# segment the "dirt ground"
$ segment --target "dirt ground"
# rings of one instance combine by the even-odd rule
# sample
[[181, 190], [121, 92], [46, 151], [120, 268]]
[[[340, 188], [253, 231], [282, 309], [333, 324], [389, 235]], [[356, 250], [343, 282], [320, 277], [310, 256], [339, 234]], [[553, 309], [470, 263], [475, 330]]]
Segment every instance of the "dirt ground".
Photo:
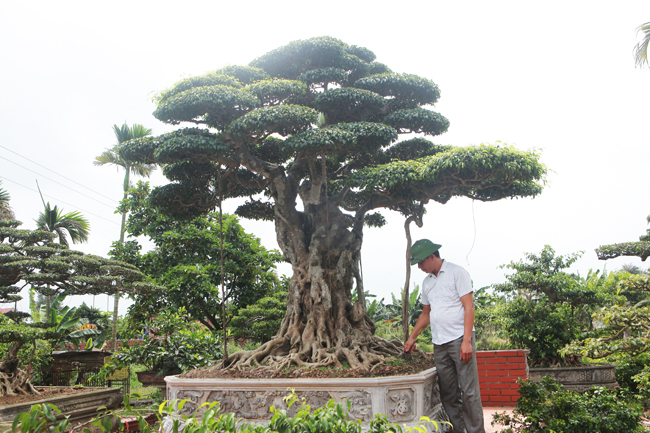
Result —
[[308, 368], [288, 368], [280, 370], [265, 368], [256, 368], [242, 371], [234, 369], [224, 371], [215, 366], [190, 371], [181, 375], [182, 378], [219, 378], [238, 379], [242, 378], [255, 379], [294, 378], [358, 378], [392, 376], [416, 374], [430, 368], [434, 367], [433, 356], [413, 356], [410, 360], [402, 359], [381, 365], [370, 371], [358, 369]]
[[42, 395], [28, 395], [8, 396], [0, 397], [0, 407], [30, 402], [48, 398], [54, 398], [74, 394], [88, 392], [96, 390], [96, 389], [66, 387], [48, 388], [43, 388], [36, 386], [35, 387]]

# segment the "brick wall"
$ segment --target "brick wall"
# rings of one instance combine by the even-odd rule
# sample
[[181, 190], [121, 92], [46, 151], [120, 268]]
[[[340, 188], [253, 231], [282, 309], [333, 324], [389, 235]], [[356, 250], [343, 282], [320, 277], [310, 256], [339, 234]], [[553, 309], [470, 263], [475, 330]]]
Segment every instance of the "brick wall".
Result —
[[517, 380], [521, 378], [526, 379], [528, 376], [528, 367], [526, 354], [526, 350], [496, 350], [492, 351], [477, 351], [477, 361], [482, 403], [484, 407], [514, 407], [519, 396]]

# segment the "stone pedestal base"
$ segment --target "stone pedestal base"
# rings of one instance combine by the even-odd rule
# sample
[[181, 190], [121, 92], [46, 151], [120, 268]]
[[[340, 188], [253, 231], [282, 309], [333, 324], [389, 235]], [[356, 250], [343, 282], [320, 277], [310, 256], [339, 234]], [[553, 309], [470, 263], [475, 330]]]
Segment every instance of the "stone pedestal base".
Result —
[[[419, 423], [420, 417], [425, 416], [437, 421], [446, 421], [447, 417], [440, 402], [437, 370], [433, 368], [416, 375], [370, 378], [312, 379], [185, 379], [174, 376], [166, 376], [168, 399], [189, 399], [181, 412], [186, 415], [192, 414], [202, 403], [218, 401], [224, 413], [231, 413], [247, 422], [263, 423], [271, 419], [270, 406], [282, 409], [287, 409], [283, 399], [293, 389], [300, 399], [304, 399], [314, 409], [324, 405], [330, 399], [341, 402], [346, 399], [351, 402], [350, 415], [351, 419], [360, 419], [364, 428], [368, 429], [370, 420], [375, 414], [384, 413], [390, 422], [413, 426]], [[440, 432], [450, 431], [447, 425], [441, 425]], [[298, 411], [295, 404], [289, 411], [289, 415]], [[435, 431], [430, 424], [426, 429]]]
[[572, 367], [534, 368], [530, 368], [529, 373], [530, 380], [534, 382], [540, 382], [542, 377], [549, 376], [561, 382], [567, 390], [578, 391], [584, 391], [589, 389], [594, 386], [606, 387], [610, 389], [618, 389], [620, 387], [615, 378], [615, 368], [614, 364], [599, 364], [590, 366]]

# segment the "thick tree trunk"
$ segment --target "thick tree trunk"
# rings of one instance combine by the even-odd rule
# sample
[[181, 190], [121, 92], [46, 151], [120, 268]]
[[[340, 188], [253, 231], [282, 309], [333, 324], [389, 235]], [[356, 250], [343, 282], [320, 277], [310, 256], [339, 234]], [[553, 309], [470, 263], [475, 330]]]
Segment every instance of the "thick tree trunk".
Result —
[[294, 271], [290, 284], [287, 302], [287, 313], [276, 336], [256, 351], [234, 353], [225, 365], [236, 366], [247, 366], [264, 363], [281, 367], [291, 364], [306, 366], [342, 365], [345, 361], [353, 368], [369, 368], [382, 362], [386, 356], [395, 356], [402, 352], [396, 344], [374, 337], [375, 325], [368, 316], [361, 300], [352, 303], [352, 293], [355, 278], [359, 278], [359, 260], [363, 234], [349, 228], [353, 219], [334, 207], [309, 205], [298, 221], [292, 221], [282, 215], [276, 219], [276, 229], [280, 247], [292, 265]]
[[0, 397], [5, 396], [17, 395], [40, 394], [29, 382], [29, 374], [18, 367], [18, 360], [17, 356], [18, 352], [24, 343], [21, 341], [14, 343], [3, 360], [0, 361]]

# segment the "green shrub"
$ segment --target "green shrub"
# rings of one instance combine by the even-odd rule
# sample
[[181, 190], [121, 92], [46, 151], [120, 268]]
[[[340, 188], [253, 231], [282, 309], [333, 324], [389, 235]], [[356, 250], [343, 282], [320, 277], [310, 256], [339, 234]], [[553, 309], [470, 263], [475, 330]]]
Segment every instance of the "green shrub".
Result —
[[[205, 403], [190, 417], [178, 414], [189, 400], [166, 401], [158, 407], [157, 415], [161, 424], [164, 416], [169, 416], [166, 421], [170, 423], [173, 433], [178, 433], [182, 425], [183, 433], [319, 433], [362, 433], [361, 420], [351, 420], [343, 405], [330, 400], [323, 406], [312, 411], [309, 405], [304, 400], [294, 416], [288, 415], [288, 411], [271, 407], [272, 417], [267, 425], [239, 424], [233, 413], [224, 414], [220, 412], [219, 402]], [[38, 405], [33, 405], [30, 413], [20, 414], [14, 419], [13, 430], [21, 423], [25, 428], [22, 432], [41, 433], [55, 420], [51, 413], [59, 411], [53, 404], [42, 408]], [[440, 425], [449, 423], [430, 420], [426, 417], [421, 417], [419, 426], [404, 429], [400, 426], [389, 422], [384, 414], [377, 414], [370, 422], [369, 433], [385, 433], [392, 432], [399, 433], [416, 431], [439, 430]], [[123, 401], [127, 413], [138, 415], [138, 430], [142, 433], [152, 433], [159, 430], [151, 427], [140, 414], [140, 411], [130, 406], [130, 399], [127, 395]], [[106, 433], [111, 430], [110, 420], [107, 416], [93, 421], [92, 425]], [[289, 409], [298, 402], [298, 397], [293, 393], [285, 398]], [[62, 432], [58, 427], [52, 433]], [[89, 429], [85, 428], [83, 433], [90, 433]], [[351, 403], [347, 401], [348, 411]], [[430, 429], [426, 429], [425, 423], [429, 425]], [[67, 426], [67, 419], [63, 427]]]
[[644, 370], [650, 363], [650, 353], [643, 353], [636, 356], [623, 355], [610, 358], [610, 359], [615, 365], [615, 370], [616, 380], [622, 388], [624, 388], [635, 394], [639, 394], [638, 383], [633, 378]]
[[502, 424], [508, 428], [501, 432], [549, 433], [601, 433], [644, 432], [639, 420], [641, 410], [622, 400], [617, 392], [600, 387], [595, 387], [585, 392], [566, 391], [560, 383], [547, 376], [542, 379], [541, 383], [519, 381], [520, 387], [520, 397], [512, 414], [495, 414], [493, 424]]

